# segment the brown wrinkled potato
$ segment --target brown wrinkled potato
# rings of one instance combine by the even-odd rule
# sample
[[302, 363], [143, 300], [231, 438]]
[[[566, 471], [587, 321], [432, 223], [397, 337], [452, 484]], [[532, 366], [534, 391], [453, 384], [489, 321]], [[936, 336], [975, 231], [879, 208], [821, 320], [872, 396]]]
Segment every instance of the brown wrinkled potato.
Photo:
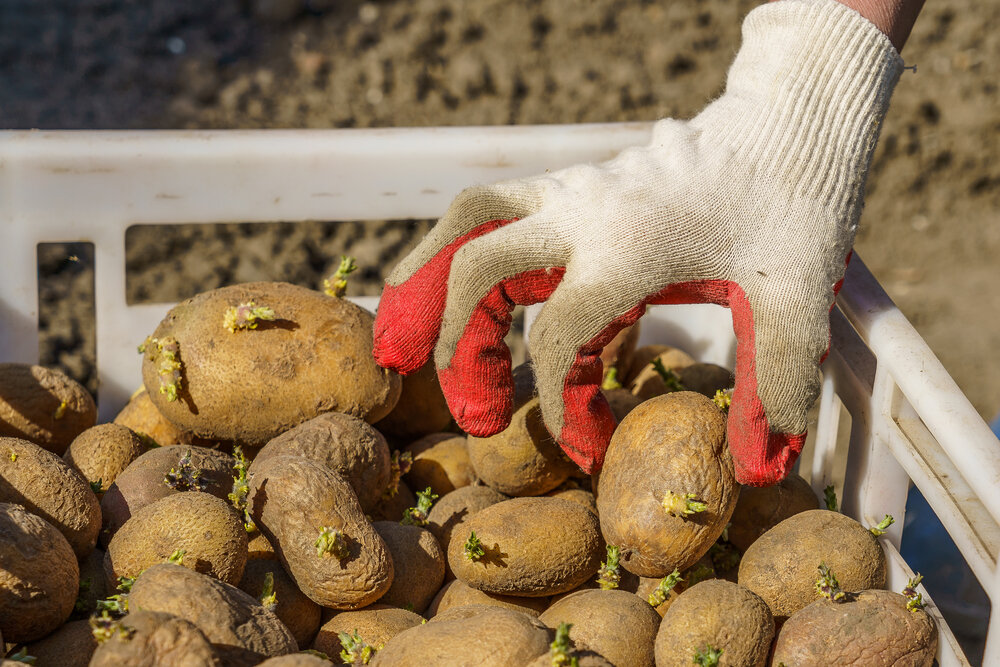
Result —
[[61, 667], [87, 667], [90, 662], [91, 657], [98, 645], [88, 619], [67, 622], [56, 631], [44, 638], [30, 643], [26, 646], [27, 654], [36, 658], [35, 665], [57, 665]]
[[734, 378], [732, 372], [726, 368], [712, 363], [695, 363], [676, 370], [681, 383], [685, 390], [697, 392], [709, 398], [713, 398], [718, 390], [724, 390], [732, 388], [734, 384]]
[[100, 539], [102, 545], [107, 546], [113, 536], [134, 513], [149, 504], [165, 497], [188, 491], [189, 487], [182, 483], [171, 486], [165, 481], [166, 475], [173, 469], [180, 472], [182, 458], [191, 451], [191, 467], [199, 475], [197, 483], [200, 490], [227, 501], [232, 488], [235, 458], [223, 452], [202, 447], [185, 445], [153, 448], [135, 459], [116, 479], [112, 485], [108, 487], [101, 500], [102, 524]]
[[272, 588], [276, 602], [273, 611], [292, 633], [300, 647], [308, 645], [315, 635], [320, 625], [321, 615], [321, 607], [304, 595], [277, 560], [255, 560], [248, 562], [238, 586], [242, 590], [256, 599], [260, 600], [268, 573], [272, 575]]
[[533, 617], [537, 617], [549, 606], [549, 597], [541, 597], [533, 598], [492, 594], [473, 588], [456, 579], [446, 583], [438, 592], [427, 609], [425, 615], [429, 618], [434, 618], [440, 613], [452, 608], [470, 605], [484, 605], [495, 606], [521, 612]]
[[[586, 651], [574, 650], [570, 655], [577, 660], [576, 667], [616, 667], [612, 663], [602, 656], [592, 651]], [[529, 663], [526, 667], [551, 667], [553, 664], [553, 659], [550, 648], [550, 652], [542, 655]]]
[[[461, 531], [453, 531], [448, 550], [449, 563], [456, 577], [472, 587], [489, 593], [532, 597], [549, 596], [570, 590], [595, 575], [605, 554], [597, 517], [590, 511], [577, 503], [559, 498], [536, 497], [532, 498], [516, 498], [487, 507], [466, 520], [461, 526]], [[473, 561], [466, 555], [465, 546], [471, 532], [475, 532], [485, 554]]]
[[549, 497], [561, 498], [575, 502], [591, 510], [596, 516], [597, 512], [596, 498], [592, 492], [579, 488], [565, 488], [561, 487], [549, 492], [545, 495]]
[[100, 482], [100, 493], [107, 489], [124, 469], [148, 449], [147, 445], [137, 434], [126, 427], [116, 424], [99, 424], [85, 431], [75, 438], [64, 454], [63, 459], [68, 465], [79, 472], [88, 483], [95, 484]]
[[[272, 545], [285, 569], [307, 596], [321, 606], [339, 609], [356, 609], [374, 602], [388, 591], [393, 579], [393, 562], [385, 543], [366, 518], [350, 484], [324, 465], [300, 457], [273, 456], [255, 466], [249, 482], [248, 503], [254, 522]], [[342, 532], [334, 548], [323, 553], [318, 552], [317, 541], [324, 529]]]
[[431, 665], [438, 667], [464, 667], [470, 664], [470, 656], [478, 667], [509, 667], [513, 665], [522, 665], [547, 652], [551, 641], [551, 633], [541, 622], [522, 613], [496, 607], [483, 607], [475, 609], [470, 605], [456, 610], [474, 611], [474, 615], [446, 620], [439, 619], [404, 631], [392, 638], [375, 656], [370, 664], [374, 667], [424, 667]]
[[57, 455], [23, 439], [2, 437], [0, 441], [0, 502], [13, 503], [24, 506], [28, 511], [39, 516], [57, 528], [67, 539], [78, 559], [84, 558], [95, 548], [101, 524], [101, 509], [96, 497], [86, 480]]
[[422, 489], [429, 487], [440, 496], [473, 483], [476, 478], [470, 459], [466, 436], [452, 433], [435, 433], [422, 437], [405, 448], [413, 457], [413, 463], [405, 478], [411, 488]]
[[[710, 399], [693, 392], [674, 392], [645, 401], [619, 425], [612, 437], [598, 481], [597, 503], [603, 535], [607, 542], [621, 548], [621, 564], [626, 569], [643, 577], [664, 577], [675, 569], [684, 571], [703, 556], [722, 533], [736, 503], [739, 487], [735, 480], [732, 459], [726, 444], [726, 417]], [[683, 515], [683, 495], [706, 504], [704, 511]], [[667, 498], [674, 498], [682, 506], [672, 514], [662, 503]]]
[[78, 591], [79, 571], [76, 557], [66, 539], [54, 526], [19, 505], [0, 503], [0, 631], [5, 641], [14, 643], [29, 642], [42, 638], [54, 631], [68, 618], [73, 610]]
[[273, 612], [266, 609], [259, 602], [236, 587], [172, 563], [151, 566], [137, 578], [129, 594], [129, 612], [156, 611], [172, 614], [193, 623], [207, 637], [222, 662], [227, 665], [255, 665], [265, 658], [290, 653], [298, 650], [294, 637]]
[[[161, 384], [158, 366], [163, 355], [155, 341], [147, 344], [142, 366], [143, 381], [155, 406], [169, 421], [200, 436], [260, 446], [281, 433], [324, 412], [344, 412], [374, 423], [390, 412], [400, 396], [400, 376], [377, 366], [372, 355], [373, 314], [350, 301], [286, 283], [257, 282], [224, 287], [199, 294], [173, 307], [151, 336], [157, 340], [176, 340], [181, 367], [178, 400], [170, 401], [159, 391]], [[259, 321], [254, 329], [229, 330], [226, 326], [227, 310], [249, 303], [273, 309], [274, 321]]]
[[694, 358], [679, 349], [664, 345], [650, 345], [637, 349], [628, 376], [620, 382], [643, 400], [665, 393], [667, 388], [661, 377], [651, 364], [656, 358], [660, 359], [666, 369], [676, 372], [685, 367], [695, 363]]
[[745, 552], [740, 564], [738, 582], [758, 595], [766, 602], [779, 623], [816, 599], [815, 583], [819, 576], [818, 567], [823, 563], [832, 570], [844, 591], [856, 591], [883, 588], [886, 580], [886, 560], [877, 539], [863, 526], [853, 519], [837, 512], [816, 509], [796, 514], [781, 522], [758, 538]]
[[445, 430], [453, 420], [439, 383], [435, 366], [432, 360], [415, 372], [402, 377], [400, 398], [390, 413], [376, 423], [379, 431], [396, 438], [409, 440]]
[[357, 634], [367, 643], [375, 648], [386, 645], [393, 637], [405, 630], [421, 625], [424, 621], [423, 617], [411, 611], [380, 603], [376, 603], [362, 609], [350, 611], [342, 611], [334, 615], [321, 626], [311, 648], [333, 657], [338, 657], [342, 647], [338, 637], [339, 633]]
[[349, 482], [365, 512], [370, 512], [377, 505], [390, 478], [390, 452], [384, 437], [375, 429], [363, 420], [346, 414], [336, 413], [325, 413], [283, 433], [268, 442], [259, 452], [251, 465], [250, 470], [274, 456], [300, 456], [324, 465]]
[[260, 663], [256, 667], [327, 667], [331, 664], [330, 661], [307, 653], [296, 653], [270, 658]]
[[372, 524], [385, 543], [393, 562], [394, 575], [391, 587], [379, 600], [383, 603], [411, 609], [419, 614], [423, 613], [443, 583], [445, 571], [445, 555], [437, 540], [431, 532], [421, 527], [382, 521]]
[[538, 619], [554, 630], [563, 622], [571, 623], [570, 638], [577, 648], [596, 652], [613, 664], [640, 667], [654, 667], [654, 642], [661, 618], [650, 605], [628, 591], [595, 589], [581, 591], [563, 598], [549, 607]]
[[731, 524], [728, 530], [728, 541], [744, 553], [754, 541], [771, 528], [792, 515], [819, 508], [819, 502], [811, 487], [801, 476], [792, 471], [787, 478], [775, 485], [768, 487], [742, 487], [737, 504], [730, 520]]
[[0, 363], [0, 386], [3, 390], [0, 400], [0, 437], [11, 437], [25, 439], [60, 457], [74, 438], [87, 429], [95, 425], [97, 417], [96, 403], [85, 388], [58, 369], [20, 363]]
[[206, 493], [184, 492], [163, 498], [140, 509], [119, 529], [110, 542], [105, 558], [104, 567], [108, 582], [116, 582], [119, 577], [136, 577], [149, 566], [166, 561], [176, 550], [184, 551], [182, 565], [235, 586], [240, 582], [247, 559], [247, 535], [241, 518], [227, 502]]
[[931, 616], [921, 609], [911, 612], [906, 608], [907, 598], [895, 592], [869, 589], [848, 597], [844, 602], [832, 602], [826, 599], [817, 600], [791, 616], [783, 625], [776, 641], [772, 665], [780, 662], [798, 667], [825, 667], [829, 665], [864, 667], [868, 665], [905, 665], [913, 667], [930, 667], [934, 663], [938, 642], [937, 629]]
[[205, 634], [189, 621], [168, 613], [148, 611], [131, 612], [119, 621], [120, 625], [132, 634], [126, 635], [115, 633], [112, 638], [98, 645], [89, 664], [93, 667], [117, 667], [123, 665], [131, 667], [157, 667], [168, 664], [183, 667], [221, 667], [222, 663]]
[[751, 591], [737, 584], [720, 580], [709, 580], [698, 583], [681, 594], [664, 615], [655, 641], [656, 667], [678, 667], [692, 665], [696, 654], [710, 648], [722, 651], [718, 665], [728, 667], [764, 667], [767, 663], [768, 654], [774, 634], [774, 622], [766, 603]]
[[[487, 486], [470, 485], [456, 490], [438, 499], [432, 507], [428, 517], [429, 521], [427, 527], [435, 535], [446, 554], [453, 530], [462, 522], [472, 515], [486, 507], [510, 498]], [[445, 557], [445, 581], [453, 580], [455, 576]]]
[[127, 404], [114, 418], [113, 423], [124, 426], [136, 433], [148, 437], [161, 446], [179, 444], [205, 446], [211, 443], [209, 439], [199, 438], [191, 432], [182, 430], [170, 422], [161, 414], [153, 403], [144, 386], [134, 393]]

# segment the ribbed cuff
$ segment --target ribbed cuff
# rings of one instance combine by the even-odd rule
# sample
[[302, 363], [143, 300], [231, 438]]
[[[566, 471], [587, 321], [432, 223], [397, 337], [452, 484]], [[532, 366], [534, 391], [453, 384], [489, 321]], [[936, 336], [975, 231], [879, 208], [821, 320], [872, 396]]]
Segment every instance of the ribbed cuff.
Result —
[[859, 195], [864, 182], [858, 175], [866, 173], [893, 90], [904, 63], [886, 35], [858, 13], [834, 0], [779, 0], [750, 11], [743, 24], [743, 44], [729, 72], [725, 94], [691, 122], [697, 128], [712, 132], [724, 147], [751, 158], [764, 173], [786, 175], [786, 182], [796, 184], [797, 195], [825, 198]]

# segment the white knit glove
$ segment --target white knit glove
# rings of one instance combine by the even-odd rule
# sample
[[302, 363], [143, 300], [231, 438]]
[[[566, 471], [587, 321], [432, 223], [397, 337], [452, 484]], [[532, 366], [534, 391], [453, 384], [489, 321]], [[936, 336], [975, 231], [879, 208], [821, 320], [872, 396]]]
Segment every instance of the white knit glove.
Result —
[[620, 329], [634, 322], [650, 303], [713, 302], [731, 307], [738, 342], [735, 391], [728, 419], [729, 442], [740, 483], [772, 485], [787, 475], [804, 442], [807, 411], [819, 392], [819, 365], [829, 346], [829, 313], [855, 237], [869, 162], [903, 62], [885, 35], [859, 14], [833, 0], [783, 0], [754, 9], [743, 23], [743, 44], [729, 72], [725, 93], [691, 121], [660, 120], [648, 146], [629, 149], [608, 162], [465, 190], [419, 246], [397, 266], [388, 279], [376, 321], [376, 357], [380, 364], [408, 374], [434, 356], [445, 395], [460, 426], [473, 435], [491, 435], [509, 424], [511, 408], [510, 355], [503, 342], [513, 305], [546, 302], [532, 328], [529, 342], [545, 424], [567, 452], [585, 471], [600, 467], [615, 421], [599, 390], [602, 374], [599, 351]]

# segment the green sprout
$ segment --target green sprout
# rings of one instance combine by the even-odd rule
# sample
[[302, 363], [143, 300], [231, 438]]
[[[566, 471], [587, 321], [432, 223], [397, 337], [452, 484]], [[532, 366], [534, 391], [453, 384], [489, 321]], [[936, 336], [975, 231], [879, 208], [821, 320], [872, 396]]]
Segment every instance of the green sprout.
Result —
[[687, 586], [689, 588], [703, 581], [715, 578], [716, 574], [714, 568], [704, 563], [700, 563], [690, 569], [685, 573]]
[[173, 552], [167, 559], [167, 562], [179, 565], [183, 565], [183, 559], [187, 550], [179, 549]]
[[413, 457], [411, 452], [402, 452], [395, 450], [392, 455], [390, 469], [390, 479], [386, 487], [381, 494], [384, 499], [390, 499], [394, 497], [398, 491], [399, 486], [402, 476], [409, 472], [413, 461]]
[[118, 578], [117, 589], [125, 593], [129, 593], [132, 587], [136, 580], [137, 579], [133, 577], [121, 576]]
[[274, 590], [274, 579], [273, 572], [270, 571], [265, 574], [263, 586], [259, 598], [260, 602], [266, 609], [273, 610], [277, 604], [276, 599], [276, 594]]
[[699, 665], [702, 667], [717, 667], [721, 656], [724, 651], [720, 649], [716, 649], [709, 645], [706, 645], [704, 649], [698, 652], [694, 655], [693, 664]]
[[622, 388], [622, 384], [618, 381], [617, 376], [618, 371], [616, 367], [612, 366], [605, 373], [602, 383], [601, 388], [605, 390], [610, 390]]
[[67, 402], [63, 400], [60, 404], [55, 410], [53, 414], [53, 420], [61, 420], [65, 415], [68, 406]]
[[733, 393], [733, 389], [726, 389], [724, 390], [720, 389], [716, 391], [712, 401], [722, 410], [727, 412], [731, 405]]
[[654, 369], [662, 379], [668, 391], [673, 392], [684, 391], [685, 389], [678, 375], [672, 370], [666, 368], [663, 364], [661, 359], [657, 358], [650, 362]]
[[554, 640], [550, 645], [551, 667], [578, 667], [580, 661], [577, 657], [572, 655], [573, 651], [572, 641], [568, 635], [573, 624], [561, 622], [556, 630]]
[[251, 330], [257, 328], [259, 321], [275, 321], [275, 313], [273, 309], [263, 306], [257, 306], [254, 301], [250, 301], [231, 307], [224, 313], [224, 327], [234, 334], [238, 330]]
[[846, 601], [847, 597], [846, 593], [842, 590], [836, 577], [832, 571], [822, 562], [819, 566], [820, 577], [815, 581], [815, 588], [817, 595], [824, 597], [834, 602]]
[[129, 641], [135, 633], [135, 629], [124, 625], [120, 621], [113, 617], [106, 611], [101, 611], [101, 613], [92, 615], [89, 620], [90, 627], [93, 635], [99, 644], [111, 639], [117, 634], [124, 641]]
[[208, 482], [201, 479], [203, 472], [200, 468], [196, 468], [193, 464], [192, 459], [192, 450], [188, 449], [185, 453], [179, 460], [176, 468], [171, 468], [164, 478], [164, 484], [173, 489], [180, 491], [186, 491], [190, 490], [199, 491], [204, 491], [208, 486]]
[[677, 584], [684, 581], [680, 573], [676, 568], [672, 573], [661, 579], [657, 587], [648, 597], [647, 601], [652, 607], [656, 607], [662, 604], [669, 598], [672, 591]]
[[838, 503], [834, 484], [831, 484], [824, 488], [824, 496], [826, 509], [832, 511], [837, 511]]
[[354, 665], [368, 665], [377, 650], [362, 639], [355, 628], [354, 634], [350, 634], [342, 632], [338, 633], [338, 638], [342, 647], [340, 654], [340, 658], [345, 664]]
[[474, 531], [470, 531], [470, 536], [463, 547], [464, 557], [469, 561], [476, 562], [486, 555], [480, 540], [476, 535]]
[[149, 336], [138, 348], [139, 353], [148, 355], [149, 360], [157, 364], [156, 368], [160, 384], [159, 392], [166, 395], [169, 402], [178, 401], [178, 395], [181, 388], [181, 380], [182, 364], [179, 357], [179, 343], [172, 336], [160, 339]]
[[32, 656], [27, 653], [27, 647], [23, 647], [18, 651], [10, 655], [5, 657], [4, 660], [22, 663], [24, 664], [35, 665], [37, 660], [36, 656]]
[[906, 609], [911, 612], [915, 612], [922, 609], [926, 606], [922, 599], [922, 594], [916, 591], [916, 587], [922, 582], [923, 578], [921, 574], [917, 573], [915, 577], [909, 579], [907, 584], [901, 592], [907, 598]]
[[332, 556], [338, 560], [342, 560], [349, 556], [349, 549], [343, 531], [338, 530], [328, 527], [321, 527], [319, 536], [314, 545], [317, 550], [317, 556], [320, 557]]
[[433, 493], [431, 487], [427, 487], [424, 491], [419, 491], [416, 493], [417, 499], [417, 506], [406, 509], [401, 524], [406, 525], [425, 526], [428, 522], [428, 514], [435, 500], [439, 497], [438, 494]]
[[884, 519], [875, 526], [868, 529], [873, 536], [878, 537], [886, 533], [889, 526], [891, 526], [894, 522], [894, 518], [890, 515], [886, 514]]
[[104, 492], [103, 485], [103, 479], [99, 478], [98, 480], [89, 482], [90, 487], [92, 491], [96, 494]]
[[339, 266], [335, 273], [330, 277], [324, 280], [324, 292], [331, 297], [341, 297], [346, 293], [347, 283], [346, 277], [358, 268], [355, 262], [355, 258], [347, 256], [341, 256], [341, 261]]
[[236, 473], [233, 477], [232, 491], [227, 495], [233, 506], [242, 516], [245, 530], [249, 533], [254, 531], [256, 527], [248, 510], [248, 501], [247, 497], [249, 489], [247, 478], [248, 463], [241, 449], [238, 445], [234, 447], [233, 454], [235, 461], [233, 468]]
[[607, 544], [607, 559], [602, 563], [598, 573], [598, 577], [597, 582], [602, 590], [618, 589], [621, 577], [620, 570], [620, 547]]
[[668, 490], [663, 497], [661, 504], [668, 514], [676, 517], [685, 518], [689, 515], [705, 511], [707, 507], [706, 503], [695, 500], [696, 494], [692, 493], [682, 494], [678, 494]]
[[18, 455], [15, 451], [11, 450], [9, 452], [9, 458], [11, 462], [16, 462]]
[[717, 542], [710, 547], [708, 554], [716, 570], [723, 571], [728, 571], [733, 569], [739, 565], [741, 557], [739, 550], [734, 546], [727, 542]]

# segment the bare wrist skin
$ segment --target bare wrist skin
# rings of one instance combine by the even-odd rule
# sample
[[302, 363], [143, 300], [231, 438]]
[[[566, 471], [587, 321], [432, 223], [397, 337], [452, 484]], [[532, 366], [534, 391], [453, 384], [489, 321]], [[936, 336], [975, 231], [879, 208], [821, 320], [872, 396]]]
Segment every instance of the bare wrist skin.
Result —
[[901, 52], [903, 47], [924, 4], [924, 0], [837, 0], [842, 4], [853, 9], [867, 19], [889, 38], [897, 52]]

